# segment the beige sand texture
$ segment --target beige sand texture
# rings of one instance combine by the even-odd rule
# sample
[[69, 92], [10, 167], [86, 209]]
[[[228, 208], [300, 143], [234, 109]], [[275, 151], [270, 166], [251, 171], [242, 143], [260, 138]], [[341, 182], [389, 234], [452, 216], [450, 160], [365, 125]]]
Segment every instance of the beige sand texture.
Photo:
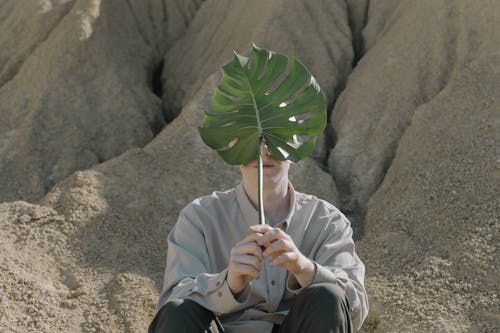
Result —
[[195, 197], [238, 184], [238, 168], [228, 166], [200, 140], [197, 131], [219, 77], [218, 68], [230, 59], [232, 50], [247, 54], [253, 43], [299, 57], [317, 78], [328, 97], [330, 123], [313, 157], [293, 166], [292, 177], [296, 189], [318, 195], [336, 204], [352, 218], [359, 254], [366, 264], [371, 312], [361, 332], [500, 332], [498, 223], [499, 181], [500, 56], [500, 5], [499, 1], [279, 0], [274, 1], [182, 0], [58, 0], [26, 1], [4, 0], [0, 2], [0, 203], [0, 301], [0, 332], [145, 332], [161, 287], [166, 251], [165, 239], [181, 208]]
[[1, 201], [16, 200], [37, 201], [56, 183], [75, 171], [87, 168], [116, 156], [133, 147], [141, 147], [150, 142], [165, 123], [161, 114], [161, 101], [150, 88], [152, 66], [185, 30], [187, 24], [181, 17], [186, 20], [193, 16], [201, 1], [136, 2], [122, 1], [17, 1], [7, 0], [2, 2], [0, 45], [0, 85], [0, 157]]

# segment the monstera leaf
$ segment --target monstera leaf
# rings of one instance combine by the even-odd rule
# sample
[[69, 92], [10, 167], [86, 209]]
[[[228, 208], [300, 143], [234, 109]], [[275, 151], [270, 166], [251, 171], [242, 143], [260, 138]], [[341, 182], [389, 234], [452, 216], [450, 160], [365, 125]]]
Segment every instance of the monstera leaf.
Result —
[[257, 158], [260, 151], [260, 142], [264, 140], [270, 153], [275, 159], [296, 162], [307, 156], [313, 151], [317, 135], [322, 133], [326, 125], [325, 98], [314, 78], [298, 60], [254, 46], [251, 60], [235, 53], [233, 60], [223, 67], [223, 76], [213, 96], [211, 111], [205, 114], [203, 127], [199, 129], [202, 140], [209, 146], [217, 151], [226, 162], [233, 165], [244, 164]]
[[235, 165], [247, 163], [255, 159], [259, 159], [259, 216], [263, 216], [261, 197], [262, 184], [261, 143], [265, 143], [272, 157], [278, 160], [298, 161], [309, 155], [314, 149], [317, 135], [322, 133], [326, 125], [325, 97], [315, 80], [303, 65], [296, 59], [254, 46], [251, 59], [235, 53], [232, 61], [223, 67], [223, 74], [220, 82], [214, 93], [211, 110], [205, 113], [203, 126], [199, 130], [202, 140], [210, 147], [216, 150], [227, 163]]

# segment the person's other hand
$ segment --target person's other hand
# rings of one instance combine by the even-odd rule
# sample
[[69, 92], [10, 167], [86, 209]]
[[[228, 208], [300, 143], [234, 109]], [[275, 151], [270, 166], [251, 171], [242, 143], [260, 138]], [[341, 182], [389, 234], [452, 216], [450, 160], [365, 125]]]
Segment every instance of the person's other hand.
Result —
[[262, 237], [261, 233], [256, 232], [250, 234], [234, 246], [231, 250], [231, 254], [227, 277], [227, 281], [230, 289], [233, 295], [237, 295], [245, 289], [252, 280], [259, 279], [261, 266], [261, 262], [263, 259], [262, 248], [257, 244], [257, 240]]
[[256, 234], [262, 234], [263, 236], [256, 239], [258, 245], [263, 246], [264, 249], [263, 256], [270, 258], [269, 265], [281, 267], [287, 270], [294, 275], [298, 283], [303, 287], [309, 286], [312, 282], [315, 272], [315, 266], [313, 262], [301, 253], [289, 235], [279, 228], [274, 228], [268, 225], [255, 225], [250, 227], [250, 232]]

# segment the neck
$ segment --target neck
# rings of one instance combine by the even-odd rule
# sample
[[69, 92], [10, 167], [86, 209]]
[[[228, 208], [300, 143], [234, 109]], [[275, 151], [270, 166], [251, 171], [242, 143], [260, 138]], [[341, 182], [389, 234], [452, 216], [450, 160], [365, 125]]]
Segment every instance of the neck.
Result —
[[[290, 207], [290, 196], [288, 184], [288, 180], [283, 180], [276, 185], [271, 187], [263, 186], [263, 199], [264, 213], [267, 220], [272, 223], [279, 222], [283, 220], [288, 214]], [[257, 184], [243, 181], [244, 190], [252, 203], [256, 209], [258, 206], [258, 191]]]

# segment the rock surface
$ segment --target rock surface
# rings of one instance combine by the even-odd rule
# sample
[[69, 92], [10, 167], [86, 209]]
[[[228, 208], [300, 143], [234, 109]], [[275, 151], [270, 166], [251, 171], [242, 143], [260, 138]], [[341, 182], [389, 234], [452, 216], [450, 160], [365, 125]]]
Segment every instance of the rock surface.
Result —
[[363, 0], [307, 1], [151, 0], [147, 1], [53, 0], [27, 2], [0, 0], [0, 203], [0, 276], [0, 332], [145, 332], [161, 287], [166, 252], [165, 239], [181, 208], [195, 197], [231, 187], [239, 182], [238, 168], [228, 166], [203, 143], [196, 132], [218, 79], [217, 69], [230, 58], [232, 49], [245, 54], [253, 43], [298, 57], [316, 77], [328, 96], [331, 125], [314, 155], [321, 167], [310, 158], [292, 167], [294, 187], [332, 201], [353, 219], [358, 251], [367, 268], [366, 286], [370, 297], [371, 311], [362, 332], [495, 332], [500, 330], [499, 281], [498, 160], [500, 93], [500, 33], [500, 7], [496, 1], [367, 1]]
[[154, 95], [152, 74], [164, 53], [185, 30], [187, 22], [195, 13], [201, 1], [100, 1], [56, 1], [46, 0], [37, 2], [3, 1], [0, 40], [0, 179], [0, 201], [17, 200], [37, 201], [55, 184], [77, 170], [84, 169], [114, 157], [131, 148], [145, 146], [164, 126], [160, 97]]
[[251, 43], [279, 52], [298, 57], [316, 78], [331, 101], [343, 86], [351, 69], [353, 58], [351, 35], [348, 19], [348, 10], [346, 4], [341, 0], [327, 1], [314, 0], [305, 2], [298, 0], [277, 1], [255, 0], [232, 1], [228, 0], [207, 0], [194, 18], [185, 34], [165, 56], [165, 68], [163, 75], [165, 89], [164, 100], [174, 116], [200, 86], [206, 77], [216, 71], [227, 62], [228, 57], [233, 50], [244, 54], [249, 51]]

